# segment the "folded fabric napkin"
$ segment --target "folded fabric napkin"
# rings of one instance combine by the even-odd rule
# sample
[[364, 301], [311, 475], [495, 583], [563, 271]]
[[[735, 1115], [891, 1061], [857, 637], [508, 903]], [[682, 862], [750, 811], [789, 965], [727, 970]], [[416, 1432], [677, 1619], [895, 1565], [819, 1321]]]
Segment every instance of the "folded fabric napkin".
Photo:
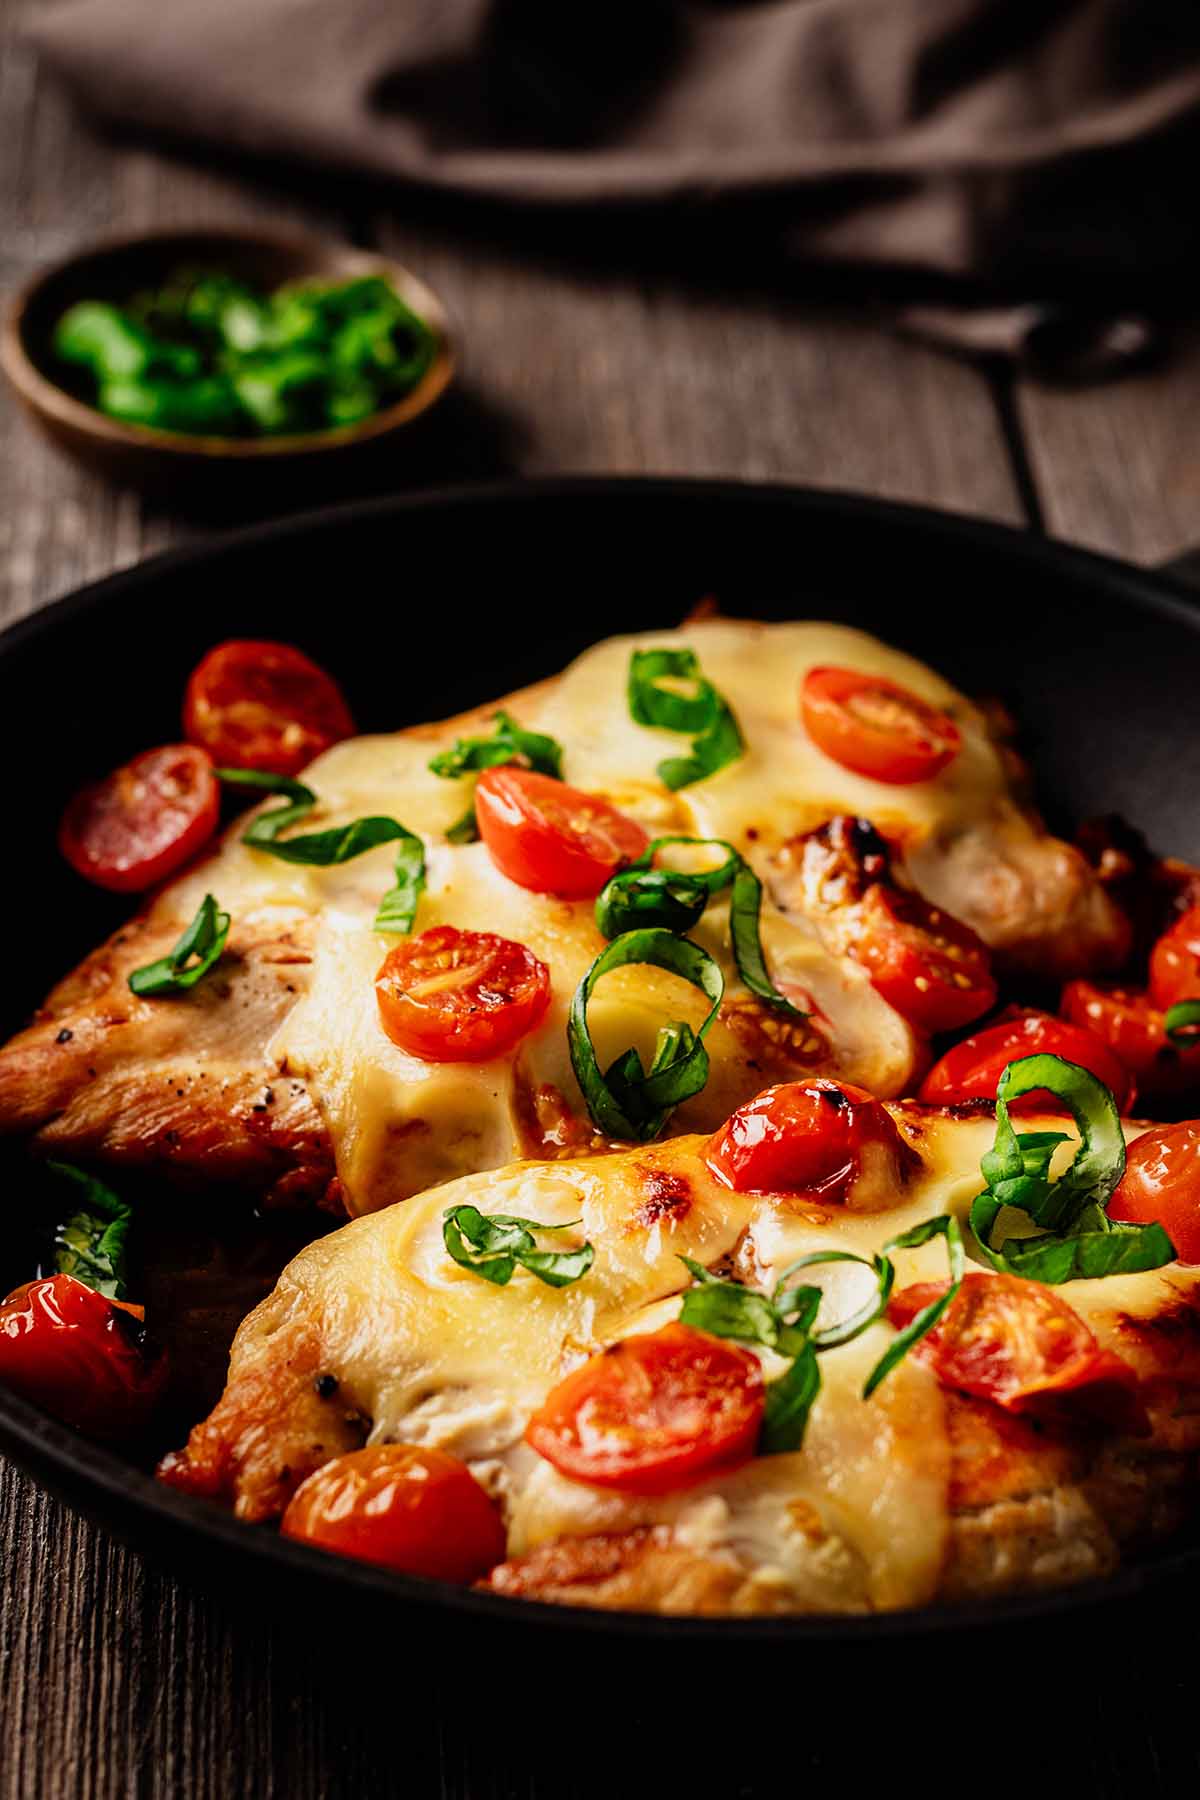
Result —
[[[716, 262], [745, 244], [797, 261], [918, 274], [975, 297], [1028, 304], [1005, 317], [1030, 323], [1030, 306], [1086, 301], [1092, 311], [1154, 305], [1200, 248], [1192, 175], [1200, 142], [1200, 9], [1186, 0], [603, 0], [115, 0], [61, 0], [30, 28], [45, 58], [93, 109], [126, 125], [217, 143], [225, 150], [315, 163], [525, 207], [584, 209], [618, 224], [653, 215], [657, 234], [699, 245]], [[951, 329], [941, 314], [927, 314], [931, 331]]]

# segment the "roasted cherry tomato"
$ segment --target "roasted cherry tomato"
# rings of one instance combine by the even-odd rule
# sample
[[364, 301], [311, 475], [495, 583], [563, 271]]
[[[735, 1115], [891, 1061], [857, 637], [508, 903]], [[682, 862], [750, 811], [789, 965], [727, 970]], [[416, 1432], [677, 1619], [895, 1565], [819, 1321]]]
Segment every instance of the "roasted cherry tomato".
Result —
[[866, 1091], [849, 1083], [814, 1078], [770, 1087], [735, 1112], [711, 1141], [705, 1161], [716, 1178], [741, 1193], [800, 1194], [820, 1203], [849, 1202], [868, 1211], [893, 1203], [915, 1159], [883, 1105]]
[[764, 1408], [762, 1375], [756, 1357], [729, 1342], [676, 1322], [654, 1333], [633, 1336], [608, 1347], [557, 1384], [532, 1418], [525, 1439], [562, 1473], [575, 1481], [654, 1496], [683, 1487], [753, 1455]]
[[1153, 949], [1150, 962], [1150, 991], [1155, 1004], [1164, 1010], [1186, 999], [1200, 999], [1200, 905], [1188, 909], [1158, 941]]
[[650, 841], [642, 827], [601, 797], [584, 792], [538, 772], [503, 765], [481, 774], [475, 790], [475, 813], [480, 834], [500, 872], [522, 887], [567, 898], [594, 897], [619, 868], [641, 855]]
[[336, 1457], [309, 1476], [296, 1491], [281, 1519], [281, 1534], [336, 1553], [405, 1573], [460, 1583], [475, 1581], [505, 1557], [506, 1535], [498, 1510], [461, 1460], [439, 1450], [399, 1444], [379, 1444]]
[[69, 802], [58, 830], [61, 853], [78, 873], [99, 886], [118, 892], [139, 892], [157, 884], [189, 861], [215, 831], [219, 815], [219, 789], [209, 756], [189, 744], [147, 750], [99, 782], [83, 789]]
[[166, 1384], [166, 1358], [160, 1350], [147, 1348], [139, 1318], [72, 1277], [62, 1274], [31, 1281], [14, 1291], [0, 1307], [0, 1382], [88, 1436], [115, 1441], [135, 1437], [146, 1427]]
[[1133, 1077], [1139, 1093], [1148, 1096], [1172, 1095], [1200, 1085], [1200, 1045], [1186, 1047], [1173, 1043], [1166, 1035], [1164, 1014], [1144, 991], [1077, 979], [1064, 987], [1060, 1007], [1065, 1019], [1094, 1033], [1106, 1042]]
[[990, 957], [986, 946], [970, 928], [915, 895], [875, 883], [862, 898], [862, 934], [854, 941], [853, 954], [868, 970], [874, 987], [884, 999], [919, 1029], [931, 1033], [957, 1029], [982, 1015], [995, 1003], [997, 988], [990, 971]]
[[884, 783], [905, 785], [933, 778], [955, 757], [961, 746], [960, 732], [950, 716], [889, 679], [832, 666], [811, 669], [801, 687], [801, 715], [806, 731], [819, 748], [845, 768]]
[[[918, 1098], [929, 1103], [948, 1104], [977, 1099], [994, 1099], [1002, 1071], [1011, 1062], [1030, 1055], [1050, 1053], [1088, 1069], [1112, 1091], [1120, 1113], [1127, 1114], [1135, 1092], [1131, 1074], [1095, 1032], [1032, 1010], [999, 1022], [962, 1040], [937, 1061], [924, 1080]], [[1020, 1098], [1015, 1107], [1028, 1113], [1052, 1102], [1052, 1097], [1043, 1091]], [[1061, 1110], [1060, 1103], [1053, 1100], [1054, 1110]]]
[[184, 729], [187, 739], [207, 750], [217, 765], [262, 769], [293, 776], [324, 750], [355, 733], [354, 719], [338, 686], [318, 665], [290, 645], [266, 641], [230, 640], [209, 651], [190, 676], [185, 694]]
[[[1121, 1429], [1144, 1429], [1144, 1412], [1137, 1398], [1135, 1372], [1116, 1355], [1101, 1349], [1090, 1329], [1066, 1301], [1041, 1283], [1009, 1275], [973, 1273], [965, 1275], [961, 1289], [938, 1324], [914, 1348], [911, 1354], [932, 1366], [940, 1382], [1016, 1413], [1054, 1409], [1068, 1394], [1079, 1409], [1102, 1417]], [[893, 1297], [888, 1308], [889, 1321], [903, 1330], [921, 1309], [945, 1291], [945, 1284], [930, 1283], [907, 1287]]]
[[524, 945], [492, 933], [465, 931], [444, 924], [431, 928], [391, 949], [377, 973], [375, 987], [381, 1021], [388, 1038], [411, 1054], [429, 1062], [489, 1060], [509, 1050], [540, 1021], [550, 998], [550, 972]]
[[1159, 1222], [1168, 1234], [1181, 1261], [1200, 1264], [1200, 1120], [1153, 1128], [1128, 1146], [1125, 1172], [1106, 1210], [1113, 1219], [1137, 1223]]

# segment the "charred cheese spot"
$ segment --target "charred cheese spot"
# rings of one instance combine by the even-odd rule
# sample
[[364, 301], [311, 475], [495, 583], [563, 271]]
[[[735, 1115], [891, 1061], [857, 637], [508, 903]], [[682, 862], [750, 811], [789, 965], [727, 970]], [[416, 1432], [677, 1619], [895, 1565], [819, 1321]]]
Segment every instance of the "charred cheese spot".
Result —
[[633, 1215], [633, 1224], [645, 1228], [651, 1228], [665, 1221], [675, 1223], [683, 1220], [691, 1210], [692, 1202], [690, 1183], [685, 1176], [668, 1172], [650, 1171], [645, 1178], [644, 1190]]

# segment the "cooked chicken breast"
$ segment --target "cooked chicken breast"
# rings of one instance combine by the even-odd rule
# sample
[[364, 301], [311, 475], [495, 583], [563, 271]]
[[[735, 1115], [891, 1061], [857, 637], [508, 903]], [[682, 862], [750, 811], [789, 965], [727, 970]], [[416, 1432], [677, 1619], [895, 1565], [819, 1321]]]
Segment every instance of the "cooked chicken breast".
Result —
[[[419, 834], [427, 846], [428, 882], [415, 925], [494, 930], [524, 943], [551, 969], [552, 1001], [542, 1021], [514, 1051], [486, 1063], [433, 1064], [405, 1053], [386, 1038], [377, 1016], [373, 978], [391, 942], [373, 929], [376, 904], [392, 878], [387, 846], [329, 870], [290, 866], [242, 843], [236, 826], [219, 849], [174, 883], [51, 995], [34, 1024], [0, 1052], [0, 1130], [29, 1135], [38, 1149], [113, 1165], [154, 1168], [175, 1179], [239, 1183], [281, 1202], [342, 1201], [353, 1214], [387, 1205], [433, 1183], [511, 1160], [600, 1148], [571, 1069], [564, 1022], [572, 993], [603, 945], [589, 901], [567, 901], [517, 887], [497, 870], [482, 844], [451, 844], [446, 834], [470, 800], [470, 782], [438, 779], [428, 760], [462, 733], [489, 729], [491, 708], [442, 724], [342, 743], [317, 760], [305, 776], [320, 798], [314, 826], [385, 812]], [[1008, 756], [982, 713], [915, 660], [845, 626], [711, 621], [596, 645], [561, 676], [505, 701], [524, 725], [558, 739], [570, 783], [606, 796], [651, 832], [728, 839], [767, 882], [761, 938], [776, 985], [809, 1015], [806, 1023], [780, 1017], [740, 984], [729, 954], [726, 901], [713, 904], [694, 934], [722, 965], [728, 988], [707, 1042], [712, 1070], [705, 1090], [676, 1111], [670, 1130], [707, 1130], [768, 1081], [818, 1072], [843, 1077], [886, 1097], [907, 1090], [923, 1052], [909, 1023], [880, 997], [824, 904], [813, 904], [786, 873], [791, 849], [834, 817], [867, 818], [887, 838], [895, 879], [909, 883], [1023, 965], [1064, 973], [1119, 961], [1127, 927], [1081, 856], [1046, 833], [1014, 796]], [[896, 680], [955, 718], [962, 750], [936, 778], [896, 787], [852, 773], [815, 747], [798, 720], [797, 694], [806, 670], [833, 663]], [[746, 754], [711, 777], [671, 793], [655, 770], [687, 744], [678, 734], [635, 724], [624, 694], [631, 649], [688, 646], [739, 718]], [[642, 966], [609, 976], [593, 1002], [592, 1021], [602, 1062], [633, 1044], [647, 1054], [664, 1019], [701, 1020], [701, 998], [671, 975]], [[183, 997], [137, 1001], [126, 986], [130, 970], [163, 954], [180, 936], [207, 891], [234, 917], [228, 950], [215, 974]]]
[[[652, 1498], [568, 1478], [524, 1441], [525, 1425], [560, 1379], [598, 1350], [675, 1320], [689, 1276], [683, 1255], [768, 1293], [789, 1263], [813, 1251], [850, 1251], [867, 1258], [895, 1235], [945, 1210], [962, 1219], [980, 1186], [979, 1159], [994, 1137], [994, 1122], [903, 1102], [888, 1107], [913, 1155], [887, 1203], [822, 1205], [806, 1199], [738, 1194], [715, 1179], [704, 1156], [708, 1140], [692, 1136], [600, 1158], [524, 1164], [463, 1179], [345, 1227], [302, 1252], [236, 1336], [225, 1395], [163, 1472], [176, 1484], [229, 1505], [246, 1521], [277, 1518], [301, 1481], [340, 1451], [368, 1442], [435, 1446], [462, 1458], [503, 1509], [509, 1559], [490, 1576], [496, 1592], [593, 1605], [699, 1612], [855, 1612], [891, 1609], [1069, 1582], [1112, 1569], [1126, 1545], [1171, 1527], [1194, 1494], [1200, 1445], [1200, 1274], [1176, 1264], [1150, 1273], [1074, 1282], [1053, 1291], [1086, 1323], [1099, 1348], [1120, 1356], [1137, 1410], [1103, 1424], [1074, 1410], [1026, 1418], [946, 1387], [920, 1355], [908, 1355], [867, 1400], [863, 1380], [896, 1334], [886, 1321], [819, 1357], [822, 1381], [801, 1448], [752, 1460]], [[552, 1289], [521, 1273], [498, 1288], [451, 1260], [443, 1241], [443, 1213], [459, 1203], [555, 1225], [578, 1220], [563, 1242], [591, 1241], [596, 1259], [583, 1280]], [[845, 1260], [809, 1269], [834, 1319], [851, 1314], [874, 1278]], [[943, 1242], [896, 1253], [897, 1288], [946, 1276]], [[757, 1352], [770, 1379], [786, 1365], [767, 1350]]]

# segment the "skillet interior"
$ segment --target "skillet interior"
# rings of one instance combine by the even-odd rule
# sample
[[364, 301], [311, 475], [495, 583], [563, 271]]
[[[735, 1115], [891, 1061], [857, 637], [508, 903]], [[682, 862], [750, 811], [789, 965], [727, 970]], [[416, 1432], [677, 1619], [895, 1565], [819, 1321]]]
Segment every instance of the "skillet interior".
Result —
[[[444, 715], [556, 669], [597, 636], [676, 622], [708, 593], [728, 612], [770, 618], [824, 616], [863, 626], [929, 660], [968, 693], [997, 695], [1015, 711], [1050, 821], [1067, 829], [1089, 815], [1122, 812], [1160, 849], [1200, 861], [1200, 719], [1200, 614], [1179, 589], [1129, 568], [999, 527], [855, 498], [723, 483], [594, 480], [530, 483], [376, 502], [270, 526], [151, 562], [84, 590], [0, 636], [0, 742], [9, 779], [9, 946], [0, 1027], [13, 1030], [46, 988], [127, 911], [70, 876], [53, 848], [60, 805], [86, 774], [102, 772], [146, 745], [176, 738], [183, 679], [202, 652], [225, 635], [279, 637], [299, 643], [340, 678], [365, 731]], [[1139, 1591], [1158, 1574], [1200, 1573], [1200, 1549], [1175, 1548], [1100, 1585], [1002, 1605], [871, 1620], [651, 1620], [513, 1604], [363, 1569], [248, 1530], [152, 1483], [0, 1391], [0, 1440], [13, 1455], [139, 1543], [161, 1542], [172, 1554], [214, 1558], [227, 1574], [272, 1573], [354, 1600], [403, 1598], [452, 1624], [466, 1611], [500, 1625], [560, 1626], [648, 1638], [848, 1642], [1027, 1617]], [[0, 1250], [6, 1287], [28, 1277], [28, 1247], [17, 1231]]]

